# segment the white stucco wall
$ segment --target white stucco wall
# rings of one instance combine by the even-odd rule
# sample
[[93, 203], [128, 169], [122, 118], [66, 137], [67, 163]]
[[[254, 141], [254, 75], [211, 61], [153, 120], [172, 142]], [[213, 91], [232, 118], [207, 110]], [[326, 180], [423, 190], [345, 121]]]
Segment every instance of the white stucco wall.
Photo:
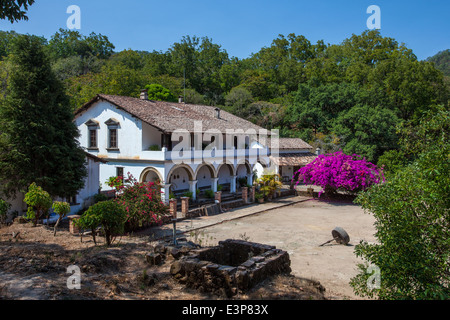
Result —
[[94, 203], [93, 196], [98, 193], [100, 185], [99, 183], [100, 169], [100, 162], [88, 157], [87, 158], [87, 175], [83, 189], [80, 190], [77, 196], [77, 204], [72, 206], [70, 214], [75, 214], [79, 211], [83, 209], [87, 208]]
[[107, 185], [106, 182], [109, 178], [117, 175], [117, 168], [119, 167], [123, 168], [124, 176], [127, 177], [128, 171], [138, 182], [141, 176], [141, 175], [147, 168], [151, 167], [155, 169], [159, 172], [163, 178], [165, 173], [164, 163], [154, 163], [126, 161], [116, 160], [118, 161], [111, 160], [104, 164], [102, 163], [100, 167], [100, 180], [101, 186], [103, 191], [113, 189]]
[[[140, 157], [143, 149], [142, 142], [142, 121], [133, 117], [128, 113], [105, 101], [99, 101], [93, 105], [88, 109], [76, 117], [75, 122], [80, 132], [79, 142], [82, 147], [88, 149], [89, 130], [85, 123], [92, 119], [99, 123], [99, 128], [97, 131], [97, 139], [98, 151], [89, 150], [90, 153], [102, 158], [133, 158]], [[107, 150], [108, 146], [108, 126], [104, 123], [110, 119], [114, 119], [120, 123], [118, 130], [118, 147], [120, 152]]]
[[187, 172], [184, 168], [179, 168], [174, 170], [169, 182], [172, 186], [174, 191], [175, 190], [189, 190], [189, 180], [190, 182], [189, 176]]
[[150, 146], [156, 145], [160, 147], [161, 149], [161, 132], [155, 128], [151, 126], [146, 123], [142, 123], [142, 147], [145, 152], [146, 149], [147, 151]]
[[17, 192], [15, 198], [6, 199], [6, 200], [11, 206], [9, 212], [8, 210], [8, 214], [10, 214], [16, 211], [20, 214], [21, 214], [25, 213], [27, 209], [27, 205], [23, 202], [24, 196], [24, 194], [20, 192]]

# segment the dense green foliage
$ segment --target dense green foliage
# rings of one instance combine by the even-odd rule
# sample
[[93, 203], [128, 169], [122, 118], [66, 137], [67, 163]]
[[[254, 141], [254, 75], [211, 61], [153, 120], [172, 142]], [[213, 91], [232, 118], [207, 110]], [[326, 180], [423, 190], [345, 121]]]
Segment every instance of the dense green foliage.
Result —
[[63, 84], [57, 79], [51, 69], [50, 62], [40, 39], [32, 36], [16, 36], [12, 42], [11, 52], [8, 58], [9, 70], [9, 82], [4, 99], [0, 99], [0, 181], [2, 181], [2, 192], [10, 195], [22, 190], [34, 182], [41, 186], [53, 196], [59, 196], [64, 198], [75, 195], [83, 186], [86, 173], [84, 152], [79, 146], [77, 139], [79, 133], [73, 121], [73, 114], [68, 106], [69, 100], [65, 92]]
[[437, 69], [443, 72], [444, 76], [450, 77], [450, 49], [446, 49], [448, 50], [441, 51], [439, 52], [435, 55], [427, 59], [427, 61], [432, 62], [434, 63]]
[[28, 20], [28, 17], [26, 16], [26, 12], [31, 5], [36, 1], [34, 0], [4, 0], [0, 2], [0, 19], [6, 19], [13, 23], [22, 20]]
[[[330, 45], [320, 41], [314, 44], [303, 36], [294, 34], [280, 35], [268, 45], [244, 60], [229, 56], [225, 49], [207, 37], [202, 38], [186, 36], [165, 51], [144, 51], [126, 50], [114, 53], [114, 46], [106, 36], [95, 34], [83, 37], [79, 32], [60, 29], [49, 41], [37, 37], [45, 47], [51, 59], [52, 68], [58, 78], [64, 81], [72, 110], [78, 108], [99, 93], [131, 96], [138, 97], [142, 89], [150, 85], [159, 85], [166, 89], [155, 89], [155, 99], [174, 101], [181, 95], [187, 103], [215, 105], [264, 127], [279, 129], [283, 137], [301, 137], [315, 147], [324, 145], [325, 141], [334, 141], [330, 151], [343, 150], [346, 154], [357, 153], [376, 163], [385, 152], [399, 149], [397, 127], [404, 121], [417, 120], [423, 112], [439, 104], [447, 105], [448, 93], [442, 68], [445, 52], [429, 61], [418, 61], [412, 51], [392, 38], [382, 36], [379, 31], [366, 31], [359, 35], [353, 35], [339, 44]], [[10, 42], [18, 34], [0, 32], [0, 55], [4, 60], [0, 65], [0, 74], [9, 75]], [[4, 93], [8, 81], [3, 81], [0, 88]]]
[[9, 203], [4, 200], [0, 198], [0, 224], [2, 224], [6, 222], [8, 212], [11, 206]]
[[148, 90], [148, 99], [152, 100], [163, 101], [177, 102], [178, 101], [172, 93], [171, 91], [161, 85], [157, 84], [151, 84], [144, 87]]
[[[365, 193], [361, 193], [356, 201], [367, 211], [374, 214], [375, 220], [377, 244], [362, 242], [356, 246], [355, 253], [366, 261], [367, 265], [360, 265], [360, 273], [351, 280], [356, 293], [361, 295], [376, 296], [382, 299], [450, 299], [450, 293], [450, 164], [450, 112], [445, 108], [440, 108], [437, 112], [429, 113], [416, 125], [406, 126], [402, 140], [403, 150], [411, 155], [412, 163], [396, 171], [386, 183], [374, 186]], [[367, 285], [369, 275], [365, 272], [369, 263], [378, 266], [380, 271], [380, 288], [371, 291]]]
[[126, 219], [126, 212], [123, 206], [113, 201], [104, 201], [96, 203], [92, 206], [82, 215], [80, 219], [75, 222], [80, 229], [87, 230], [91, 230], [94, 241], [96, 244], [96, 229], [100, 227], [105, 238], [106, 243], [109, 247], [113, 242], [116, 236], [121, 234], [124, 230], [124, 226]]

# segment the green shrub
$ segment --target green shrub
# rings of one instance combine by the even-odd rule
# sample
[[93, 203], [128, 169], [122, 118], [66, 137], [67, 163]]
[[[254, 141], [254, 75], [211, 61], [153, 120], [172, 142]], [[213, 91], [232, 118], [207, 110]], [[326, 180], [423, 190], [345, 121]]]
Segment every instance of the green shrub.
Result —
[[158, 145], [151, 145], [148, 150], [151, 151], [161, 151], [161, 147]]
[[52, 205], [52, 200], [48, 192], [44, 191], [41, 187], [37, 186], [36, 183], [32, 183], [29, 187], [29, 191], [25, 195], [24, 201], [28, 206], [27, 215], [27, 219], [33, 220], [33, 225], [36, 226], [39, 219], [44, 216], [48, 216], [48, 212]]
[[187, 191], [189, 192], [186, 192], [182, 195], [185, 197], [189, 197], [191, 200], [193, 197], [193, 192]]
[[240, 186], [241, 188], [247, 186], [247, 178], [245, 177], [241, 177], [237, 179], [239, 184], [239, 188]]
[[214, 192], [212, 191], [214, 190], [206, 190], [205, 192], [205, 196], [210, 199], [213, 199], [215, 196]]
[[108, 198], [105, 194], [99, 193], [97, 194], [95, 194], [93, 198], [94, 198], [94, 202], [97, 203], [103, 201], [107, 201], [108, 199]]
[[114, 201], [102, 201], [92, 206], [82, 215], [80, 219], [75, 222], [78, 227], [83, 230], [87, 229], [92, 231], [92, 235], [95, 243], [96, 243], [95, 233], [97, 228], [101, 226], [105, 239], [106, 243], [109, 247], [113, 242], [116, 236], [123, 233], [126, 220], [126, 212], [121, 205]]

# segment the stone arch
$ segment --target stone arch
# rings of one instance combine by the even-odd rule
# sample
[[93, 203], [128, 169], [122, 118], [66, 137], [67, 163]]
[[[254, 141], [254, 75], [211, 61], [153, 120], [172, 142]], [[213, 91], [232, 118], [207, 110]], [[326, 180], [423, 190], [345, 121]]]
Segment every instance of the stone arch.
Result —
[[169, 182], [169, 180], [174, 171], [181, 168], [184, 168], [187, 172], [190, 180], [194, 180], [195, 174], [193, 170], [190, 166], [183, 164], [178, 164], [180, 165], [176, 165], [171, 168], [166, 177], [166, 182]]
[[244, 165], [246, 169], [246, 174], [251, 174], [252, 172], [252, 167], [254, 167], [250, 164], [248, 160], [242, 160], [240, 161], [239, 161], [236, 167], [236, 174], [238, 177], [240, 169], [239, 171], [240, 166]]
[[173, 191], [180, 190], [189, 190], [189, 182], [194, 180], [194, 172], [191, 167], [184, 164], [180, 164], [173, 167], [169, 172], [166, 179], [166, 184], [170, 184]]
[[209, 171], [212, 178], [216, 178], [217, 177], [217, 173], [213, 165], [205, 162], [205, 163], [200, 164], [197, 168], [195, 172], [194, 177], [197, 181], [198, 179], [198, 175], [201, 169], [205, 167], [207, 167]]
[[227, 161], [222, 163], [217, 167], [216, 171], [216, 175], [218, 178], [220, 170], [225, 166], [228, 166], [230, 170], [230, 173], [233, 177], [236, 173], [236, 167], [230, 162]]
[[227, 163], [225, 162], [220, 165], [217, 170], [217, 177], [218, 185], [222, 185], [223, 186], [225, 191], [230, 190], [231, 190], [234, 180], [236, 173], [236, 168], [231, 163]]
[[159, 180], [162, 184], [164, 181], [161, 174], [156, 168], [152, 167], [147, 167], [149, 168], [145, 168], [142, 172], [139, 179], [140, 182], [154, 182], [155, 180], [155, 178]]
[[195, 179], [197, 182], [197, 189], [202, 190], [210, 189], [214, 189], [214, 182], [216, 177], [217, 179], [217, 173], [213, 165], [208, 163], [203, 163], [198, 166], [198, 167], [195, 173]]

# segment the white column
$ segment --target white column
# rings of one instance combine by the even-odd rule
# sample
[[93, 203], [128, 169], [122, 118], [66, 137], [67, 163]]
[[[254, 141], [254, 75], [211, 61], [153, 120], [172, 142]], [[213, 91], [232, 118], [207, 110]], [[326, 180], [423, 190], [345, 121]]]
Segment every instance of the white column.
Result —
[[237, 176], [231, 176], [230, 189], [230, 193], [236, 193], [237, 180]]
[[211, 179], [212, 181], [212, 188], [213, 192], [217, 192], [217, 187], [219, 178], [213, 178]]
[[194, 181], [189, 181], [189, 189], [191, 193], [192, 191], [192, 200], [196, 200], [197, 197], [196, 192], [196, 186], [198, 181], [196, 180], [192, 180]]
[[247, 176], [247, 184], [251, 186], [253, 185], [253, 173], [249, 174]]
[[164, 184], [163, 188], [164, 190], [165, 191], [161, 194], [162, 202], [166, 204], [169, 204], [169, 200], [170, 190], [171, 184]]

